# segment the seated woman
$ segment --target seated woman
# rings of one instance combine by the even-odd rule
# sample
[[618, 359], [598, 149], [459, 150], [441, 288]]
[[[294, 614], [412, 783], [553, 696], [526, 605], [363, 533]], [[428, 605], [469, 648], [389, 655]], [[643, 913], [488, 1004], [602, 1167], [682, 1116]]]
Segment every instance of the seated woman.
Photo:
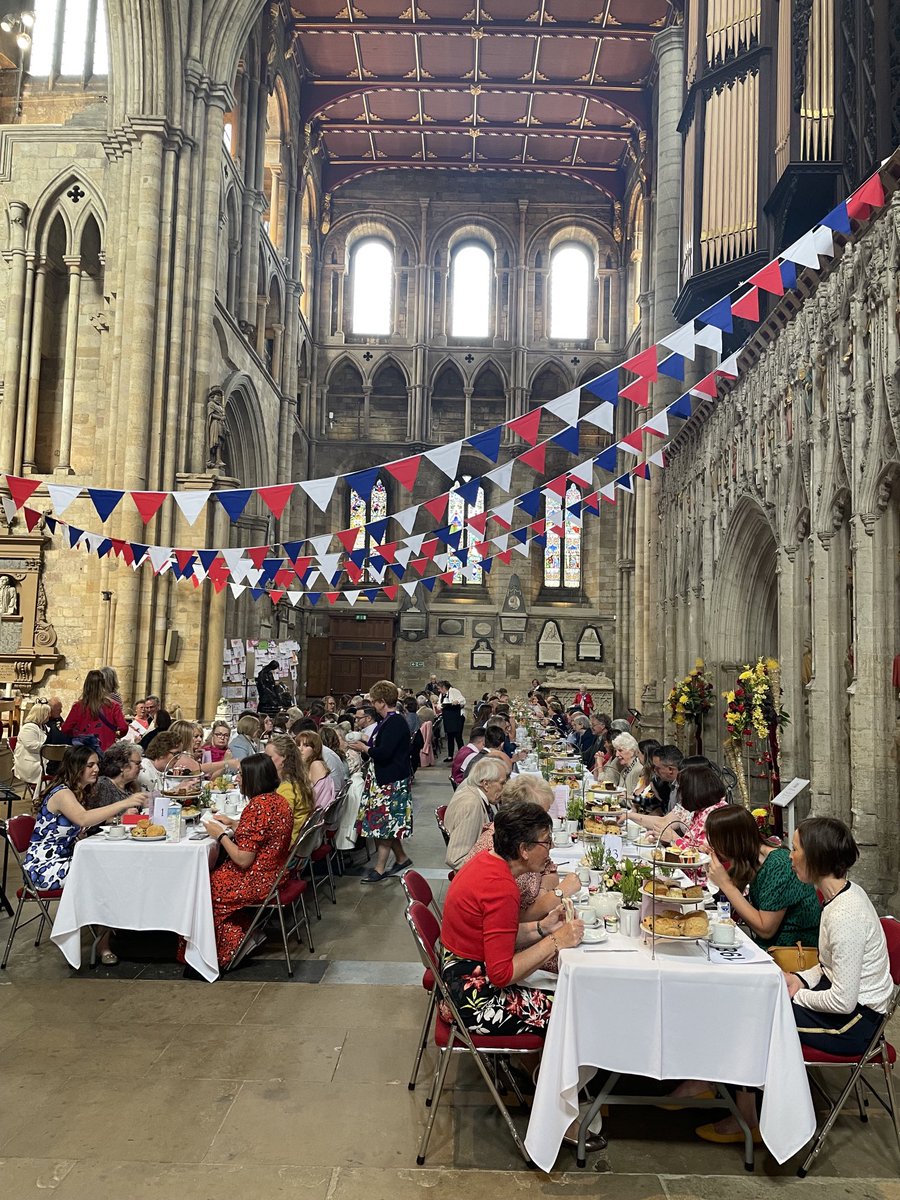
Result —
[[311, 784], [315, 808], [327, 808], [334, 800], [336, 795], [334, 779], [324, 760], [322, 739], [318, 733], [305, 730], [297, 735], [296, 743]]
[[443, 914], [441, 974], [467, 1028], [475, 1033], [497, 1035], [546, 1034], [553, 996], [542, 991], [516, 986], [560, 949], [578, 946], [583, 932], [581, 921], [565, 922], [559, 904], [543, 923], [520, 925], [521, 894], [516, 882], [519, 874], [542, 872], [550, 856], [552, 820], [540, 805], [517, 800], [502, 807], [495, 815], [493, 849], [476, 855], [459, 870], [448, 888]]
[[133, 742], [124, 740], [116, 743], [103, 754], [100, 763], [99, 777], [95, 785], [85, 797], [83, 803], [85, 808], [93, 810], [128, 798], [132, 804], [149, 805], [149, 796], [140, 790], [137, 779], [142, 763], [140, 747]]
[[815, 888], [799, 879], [792, 869], [788, 848], [767, 844], [754, 817], [741, 805], [730, 804], [710, 811], [706, 821], [706, 838], [711, 855], [708, 877], [730, 903], [733, 916], [746, 925], [753, 940], [764, 949], [774, 946], [790, 946], [800, 942], [805, 946], [817, 947], [821, 910]]
[[232, 768], [246, 757], [260, 753], [258, 742], [262, 727], [260, 720], [256, 717], [248, 714], [239, 719], [236, 726], [236, 733], [228, 748], [228, 760]]
[[228, 722], [223, 720], [215, 720], [211, 728], [209, 738], [202, 748], [202, 755], [203, 759], [215, 764], [221, 763], [227, 756], [229, 742], [231, 738], [231, 728]]
[[458, 870], [470, 856], [483, 831], [491, 827], [494, 816], [494, 809], [509, 774], [508, 767], [501, 759], [489, 755], [476, 761], [447, 805], [444, 817], [444, 827], [449, 837], [445, 860], [452, 870]]
[[142, 760], [137, 782], [143, 790], [149, 792], [162, 790], [163, 775], [168, 766], [181, 754], [182, 740], [168, 729], [154, 735], [146, 750], [145, 756]]
[[711, 766], [693, 765], [684, 768], [678, 775], [679, 789], [679, 802], [665, 817], [634, 813], [628, 814], [631, 820], [659, 836], [662, 843], [673, 843], [683, 848], [700, 849], [705, 843], [705, 826], [707, 818], [712, 811], [727, 804], [724, 784], [721, 777]]
[[660, 794], [658, 787], [661, 783], [655, 772], [653, 764], [653, 755], [661, 748], [661, 744], [655, 739], [643, 739], [638, 742], [638, 754], [641, 764], [641, 774], [635, 789], [634, 798], [645, 810], [660, 814], [666, 811], [666, 804]]
[[346, 759], [341, 746], [341, 738], [335, 725], [323, 723], [318, 730], [322, 743], [323, 758], [332, 775], [336, 795], [340, 794], [348, 782], [349, 774]]
[[832, 817], [811, 817], [801, 822], [794, 833], [791, 855], [792, 867], [800, 880], [810, 884], [824, 897], [819, 934], [819, 965], [786, 978], [801, 1043], [835, 1055], [857, 1055], [863, 1053], [888, 1006], [893, 989], [886, 938], [878, 916], [866, 892], [846, 876], [859, 857], [859, 849], [847, 825]]
[[[553, 862], [549, 858], [542, 872], [524, 872], [515, 877], [520, 893], [520, 921], [539, 920], [556, 908], [563, 897], [570, 897], [580, 891], [581, 883], [576, 872], [569, 872], [561, 882]], [[536, 775], [518, 775], [502, 785], [497, 804], [498, 809], [512, 803], [524, 801], [538, 805], [547, 813], [553, 802], [553, 789], [547, 781]], [[486, 826], [470, 851], [463, 860], [463, 865], [478, 853], [493, 850], [494, 822]]]
[[39, 788], [43, 773], [41, 751], [47, 739], [47, 726], [50, 716], [50, 706], [45, 703], [36, 703], [27, 711], [20, 728], [13, 755], [13, 771], [18, 780], [31, 786], [33, 793]]
[[[71, 746], [66, 752], [54, 780], [41, 797], [35, 826], [24, 860], [24, 868], [36, 886], [41, 889], [63, 888], [71, 863], [76, 840], [84, 830], [107, 822], [127, 811], [142, 808], [139, 797], [129, 797], [92, 809], [86, 808], [86, 802], [97, 780], [99, 771], [99, 755], [87, 745]], [[119, 960], [109, 949], [110, 931], [106, 931], [98, 943], [100, 958], [105, 965], [113, 965]]]
[[265, 753], [274, 763], [280, 781], [276, 792], [288, 802], [293, 816], [292, 845], [315, 806], [313, 794], [306, 768], [294, 739], [286, 734], [273, 734], [266, 744]]
[[642, 766], [639, 756], [638, 742], [630, 733], [620, 732], [613, 737], [612, 744], [615, 756], [599, 774], [600, 781], [611, 782], [617, 787], [624, 789], [630, 801], [641, 778]]
[[[249, 801], [238, 820], [219, 813], [207, 825], [207, 830], [222, 848], [225, 857], [213, 871], [211, 877], [212, 905], [219, 965], [223, 970], [230, 963], [250, 923], [251, 914], [243, 910], [264, 900], [290, 851], [293, 816], [289, 804], [278, 792], [279, 780], [274, 761], [264, 754], [255, 754], [244, 759], [241, 766], [241, 790]], [[257, 945], [266, 937], [261, 931]]]

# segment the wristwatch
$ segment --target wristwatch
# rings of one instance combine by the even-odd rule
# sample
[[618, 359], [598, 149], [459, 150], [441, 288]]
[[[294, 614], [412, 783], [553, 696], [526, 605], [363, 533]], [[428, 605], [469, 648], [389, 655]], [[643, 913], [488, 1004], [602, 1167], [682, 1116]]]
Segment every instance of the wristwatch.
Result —
[[561, 899], [565, 899], [565, 894], [561, 888], [558, 887], [554, 889], [554, 894], [557, 898]]

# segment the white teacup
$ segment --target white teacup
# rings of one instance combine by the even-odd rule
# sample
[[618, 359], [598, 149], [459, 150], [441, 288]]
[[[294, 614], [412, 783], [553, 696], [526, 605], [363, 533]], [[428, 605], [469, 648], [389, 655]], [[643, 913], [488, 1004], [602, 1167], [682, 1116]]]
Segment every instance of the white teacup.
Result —
[[567, 845], [571, 843], [571, 836], [564, 830], [560, 831], [554, 831], [552, 836], [554, 845], [560, 847]]
[[576, 908], [576, 916], [583, 921], [586, 928], [595, 927], [599, 924], [599, 919], [598, 914], [591, 904], [585, 904]]
[[736, 941], [736, 928], [734, 924], [730, 922], [718, 922], [711, 925], [711, 939], [713, 944], [717, 946], [733, 946]]
[[113, 825], [107, 831], [107, 838], [110, 840], [121, 840], [125, 838], [127, 834], [127, 831], [125, 827], [120, 825]]

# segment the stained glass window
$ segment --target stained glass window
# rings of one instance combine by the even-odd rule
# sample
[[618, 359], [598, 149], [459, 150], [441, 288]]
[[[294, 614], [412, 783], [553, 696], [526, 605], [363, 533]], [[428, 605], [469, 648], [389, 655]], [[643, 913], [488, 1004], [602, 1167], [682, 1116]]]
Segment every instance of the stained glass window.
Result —
[[[453, 534], [466, 530], [460, 545], [467, 550], [466, 565], [452, 551], [449, 555], [447, 569], [453, 571], [453, 584], [466, 583], [480, 584], [483, 579], [483, 569], [480, 564], [482, 557], [475, 548], [475, 543], [482, 540], [478, 532], [465, 524], [472, 517], [484, 512], [484, 488], [479, 488], [474, 503], [468, 504], [454, 489], [450, 493], [448, 508], [448, 525]], [[465, 476], [454, 484], [454, 488], [470, 481], [471, 476]]]
[[[581, 581], [581, 552], [582, 528], [580, 516], [576, 517], [570, 509], [581, 501], [581, 494], [576, 484], [570, 484], [565, 496], [565, 519], [563, 519], [563, 504], [561, 498], [550, 492], [546, 493], [546, 517], [547, 525], [544, 572], [544, 585], [548, 588], [579, 588]], [[564, 534], [551, 532], [550, 526], [563, 527]]]
[[[350, 489], [348, 528], [359, 530], [353, 549], [357, 550], [363, 547], [365, 539], [363, 528], [367, 523], [386, 517], [388, 510], [388, 502], [387, 491], [383, 482], [379, 478], [374, 485], [368, 504], [363, 496], [354, 489]], [[369, 552], [376, 543], [374, 539], [370, 539]]]

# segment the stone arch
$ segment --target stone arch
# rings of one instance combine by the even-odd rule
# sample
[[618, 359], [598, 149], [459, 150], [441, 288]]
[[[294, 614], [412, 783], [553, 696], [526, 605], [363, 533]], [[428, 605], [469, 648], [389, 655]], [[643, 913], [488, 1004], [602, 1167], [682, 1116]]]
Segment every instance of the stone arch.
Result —
[[713, 661], [732, 664], [753, 661], [760, 655], [778, 655], [777, 541], [771, 523], [760, 505], [746, 496], [738, 501], [727, 527], [718, 564], [709, 611], [711, 626], [708, 633]]
[[370, 426], [372, 432], [377, 431], [378, 441], [402, 441], [407, 437], [409, 405], [409, 384], [406, 372], [400, 363], [389, 354], [379, 362], [371, 377]]
[[571, 381], [561, 364], [554, 362], [545, 362], [537, 367], [533, 373], [529, 387], [529, 407], [533, 408], [565, 394], [571, 388]]
[[324, 408], [325, 412], [325, 430], [330, 439], [350, 441], [364, 440], [364, 410], [365, 390], [362, 372], [352, 358], [345, 355], [337, 360], [329, 370], [326, 380]]
[[[242, 373], [235, 373], [222, 384], [225, 395], [226, 428], [225, 441], [225, 458], [229, 472], [243, 487], [255, 487], [265, 484], [267, 464], [270, 460], [266, 427], [259, 398], [252, 381]], [[253, 497], [244, 513], [251, 518], [256, 501]]]
[[465, 386], [462, 371], [452, 357], [446, 357], [436, 368], [432, 376], [430, 392], [431, 397], [430, 416], [430, 439], [437, 443], [444, 443], [460, 439], [465, 436]]
[[[55, 216], [59, 215], [66, 230], [67, 238], [67, 253], [74, 253], [80, 242], [82, 230], [89, 216], [93, 216], [101, 235], [101, 244], [105, 239], [107, 224], [107, 209], [101, 194], [91, 180], [82, 172], [71, 165], [47, 185], [31, 209], [26, 226], [26, 251], [37, 254], [44, 253], [48, 229]], [[76, 201], [66, 195], [77, 189], [84, 195]]]

